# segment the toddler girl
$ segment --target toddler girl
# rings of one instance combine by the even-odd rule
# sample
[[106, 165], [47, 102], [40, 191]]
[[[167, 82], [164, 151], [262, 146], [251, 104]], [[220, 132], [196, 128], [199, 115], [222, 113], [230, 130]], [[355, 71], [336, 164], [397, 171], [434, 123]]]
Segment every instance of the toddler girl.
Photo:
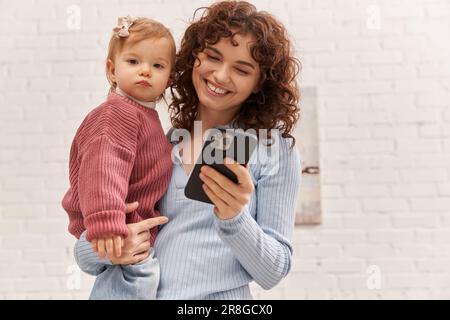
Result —
[[[162, 98], [165, 90], [170, 84], [174, 66], [176, 46], [172, 35], [162, 24], [146, 18], [133, 18], [129, 16], [120, 18], [110, 40], [106, 65], [107, 77], [111, 87], [106, 101], [88, 114], [77, 131], [71, 146], [69, 168], [70, 187], [62, 201], [62, 205], [69, 217], [69, 232], [78, 238], [83, 237], [90, 241], [102, 259], [107, 254], [109, 258], [120, 256], [123, 240], [128, 234], [127, 223], [133, 223], [160, 215], [155, 206], [167, 189], [172, 169], [171, 146], [167, 140], [155, 108], [155, 103]], [[152, 252], [149, 258], [136, 265], [114, 265], [110, 263], [95, 272], [97, 277], [89, 299], [155, 299], [159, 277], [159, 264]], [[125, 215], [126, 203], [139, 202], [139, 208], [132, 213]], [[153, 246], [157, 232], [157, 227], [150, 230], [150, 245]]]

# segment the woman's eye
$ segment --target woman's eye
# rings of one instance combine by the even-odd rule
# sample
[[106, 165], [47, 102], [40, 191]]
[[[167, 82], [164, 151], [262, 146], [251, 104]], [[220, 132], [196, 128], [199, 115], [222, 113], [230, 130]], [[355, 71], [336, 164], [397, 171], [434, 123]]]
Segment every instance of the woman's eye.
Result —
[[138, 64], [138, 61], [135, 59], [128, 59], [127, 61], [128, 63], [133, 65]]
[[236, 69], [240, 74], [244, 75], [248, 75], [250, 73], [246, 71], [241, 69]]
[[207, 58], [213, 61], [217, 61], [220, 59], [214, 56], [208, 55], [207, 55]]

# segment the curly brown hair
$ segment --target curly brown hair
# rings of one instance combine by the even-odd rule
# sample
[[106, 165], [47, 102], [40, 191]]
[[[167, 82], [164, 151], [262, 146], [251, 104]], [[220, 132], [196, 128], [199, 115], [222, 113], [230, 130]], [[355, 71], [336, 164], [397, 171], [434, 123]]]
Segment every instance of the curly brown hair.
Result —
[[299, 60], [293, 56], [293, 50], [285, 28], [277, 19], [267, 12], [257, 10], [254, 5], [244, 1], [224, 1], [213, 4], [209, 7], [201, 7], [194, 12], [194, 20], [198, 10], [205, 10], [198, 21], [192, 22], [186, 30], [177, 56], [175, 68], [176, 72], [174, 81], [171, 87], [173, 100], [169, 108], [173, 128], [192, 130], [194, 122], [198, 109], [198, 98], [192, 80], [193, 67], [199, 53], [203, 51], [208, 44], [216, 44], [222, 38], [231, 38], [232, 44], [237, 45], [233, 40], [235, 34], [251, 35], [255, 37], [255, 41], [251, 48], [252, 57], [259, 64], [261, 72], [261, 79], [258, 93], [252, 93], [242, 105], [235, 119], [237, 125], [244, 130], [250, 129], [279, 129], [283, 137], [290, 137], [295, 141], [291, 134], [293, 128], [299, 117], [299, 110], [298, 103], [300, 94], [296, 79], [301, 67]]

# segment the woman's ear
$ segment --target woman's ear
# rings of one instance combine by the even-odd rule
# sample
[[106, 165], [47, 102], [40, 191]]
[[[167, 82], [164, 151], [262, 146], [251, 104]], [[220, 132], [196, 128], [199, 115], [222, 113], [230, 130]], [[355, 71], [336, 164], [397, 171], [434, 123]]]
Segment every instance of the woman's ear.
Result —
[[109, 79], [113, 82], [116, 82], [115, 73], [115, 67], [114, 62], [110, 59], [108, 59], [107, 64], [108, 75]]

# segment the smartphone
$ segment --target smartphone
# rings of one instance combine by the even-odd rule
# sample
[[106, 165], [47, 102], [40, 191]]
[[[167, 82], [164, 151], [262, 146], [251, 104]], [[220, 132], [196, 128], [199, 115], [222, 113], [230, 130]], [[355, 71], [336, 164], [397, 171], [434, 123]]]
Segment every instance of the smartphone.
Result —
[[205, 183], [200, 179], [199, 174], [202, 166], [207, 165], [213, 168], [228, 178], [235, 183], [239, 183], [235, 174], [225, 166], [224, 161], [226, 157], [230, 158], [242, 165], [247, 165], [257, 145], [257, 138], [255, 135], [245, 132], [241, 129], [223, 129], [213, 128], [203, 144], [202, 150], [192, 171], [189, 177], [185, 188], [184, 193], [187, 198], [211, 204], [213, 204], [204, 191], [202, 185]]

